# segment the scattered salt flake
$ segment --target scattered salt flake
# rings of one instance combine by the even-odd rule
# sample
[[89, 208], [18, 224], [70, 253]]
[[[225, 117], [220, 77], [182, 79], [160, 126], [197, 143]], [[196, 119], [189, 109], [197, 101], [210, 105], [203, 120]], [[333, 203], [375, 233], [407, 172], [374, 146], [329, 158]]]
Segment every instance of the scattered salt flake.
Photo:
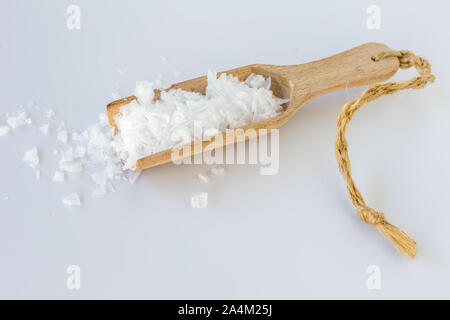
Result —
[[209, 176], [208, 176], [204, 174], [200, 173], [199, 175], [198, 173], [198, 177], [202, 182], [207, 183], [211, 180], [210, 179]]
[[51, 152], [55, 155], [59, 155], [60, 153], [61, 152], [56, 149], [55, 149]]
[[102, 198], [106, 196], [107, 195], [107, 191], [105, 186], [103, 185], [98, 185], [94, 190], [92, 194], [92, 198]]
[[162, 62], [167, 62], [168, 58], [166, 56], [162, 56], [161, 59]]
[[39, 127], [39, 128], [44, 135], [48, 135], [50, 132], [50, 125], [48, 124], [44, 124]]
[[74, 141], [83, 141], [88, 139], [89, 135], [87, 131], [83, 131], [82, 133], [73, 132], [71, 135], [71, 139]]
[[210, 170], [213, 175], [223, 175], [225, 170], [224, 168], [220, 167], [213, 167], [215, 168], [211, 168]]
[[62, 160], [60, 161], [72, 161], [74, 160], [73, 149], [74, 148], [71, 148], [67, 149], [67, 150], [63, 152]]
[[1, 127], [0, 128], [0, 136], [5, 136], [10, 134], [10, 128], [7, 126], [3, 126]]
[[79, 195], [75, 193], [72, 193], [70, 194], [62, 200], [63, 204], [67, 206], [74, 207], [81, 207], [82, 205], [81, 199]]
[[28, 116], [25, 111], [21, 110], [19, 111], [18, 111], [16, 116], [10, 116], [7, 118], [7, 122], [9, 126], [13, 129], [17, 129], [26, 125], [31, 125], [32, 123], [32, 121]]
[[50, 119], [54, 118], [55, 114], [55, 111], [53, 110], [47, 110], [46, 112], [46, 116], [49, 120]]
[[191, 204], [192, 208], [206, 208], [208, 203], [208, 193], [206, 192], [201, 192], [201, 193], [193, 195], [191, 198]]
[[117, 72], [119, 75], [119, 76], [123, 76], [125, 73], [125, 71], [119, 68], [118, 67]]
[[69, 140], [69, 136], [67, 131], [65, 130], [60, 130], [57, 135], [57, 140], [65, 144], [67, 144]]
[[83, 165], [81, 162], [77, 161], [68, 161], [62, 160], [59, 162], [59, 166], [60, 170], [70, 173], [82, 173], [83, 171]]
[[33, 147], [33, 148], [27, 151], [26, 152], [22, 160], [35, 170], [37, 166], [40, 162], [38, 149], [35, 147]]
[[107, 179], [107, 174], [105, 170], [101, 171], [100, 171], [92, 173], [91, 176], [92, 180], [96, 183], [100, 185], [106, 185]]
[[41, 171], [40, 170], [36, 170], [35, 175], [36, 173], [36, 179], [39, 180], [41, 179]]
[[106, 166], [106, 172], [108, 179], [113, 180], [120, 180], [124, 177], [124, 173], [122, 167], [122, 165], [118, 163], [108, 162]]
[[126, 176], [130, 184], [135, 184], [135, 183], [138, 179], [142, 172], [142, 170], [138, 170], [132, 171], [134, 170], [128, 170]]
[[54, 173], [53, 180], [55, 182], [64, 182], [65, 180], [65, 176], [64, 172], [59, 171], [55, 171]]
[[109, 181], [108, 181], [105, 186], [108, 193], [109, 192], [115, 192], [116, 190], [114, 185]]
[[78, 145], [80, 146], [76, 146], [73, 152], [73, 156], [76, 158], [84, 158], [86, 154], [86, 147], [82, 146]]

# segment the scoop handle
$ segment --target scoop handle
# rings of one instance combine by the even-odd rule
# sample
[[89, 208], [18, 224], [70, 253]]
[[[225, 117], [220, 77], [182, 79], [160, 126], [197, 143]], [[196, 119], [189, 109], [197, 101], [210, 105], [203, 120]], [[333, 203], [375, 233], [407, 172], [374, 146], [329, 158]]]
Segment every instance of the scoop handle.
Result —
[[295, 101], [301, 103], [327, 93], [337, 90], [371, 84], [387, 80], [394, 75], [399, 68], [399, 60], [395, 57], [387, 58], [379, 61], [375, 61], [371, 58], [381, 52], [392, 50], [387, 46], [380, 43], [367, 43], [362, 45], [327, 58], [300, 65], [282, 66], [276, 66], [271, 70], [289, 81], [291, 89], [291, 101]]

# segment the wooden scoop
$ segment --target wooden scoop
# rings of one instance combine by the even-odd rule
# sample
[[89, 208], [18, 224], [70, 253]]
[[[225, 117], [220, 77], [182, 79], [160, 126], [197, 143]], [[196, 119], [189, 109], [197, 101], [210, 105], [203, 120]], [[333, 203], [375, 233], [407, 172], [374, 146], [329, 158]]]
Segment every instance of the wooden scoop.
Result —
[[[391, 50], [386, 45], [378, 43], [368, 43], [324, 59], [300, 65], [282, 66], [255, 64], [223, 72], [232, 75], [243, 81], [252, 73], [258, 74], [266, 77], [271, 77], [271, 89], [275, 95], [281, 98], [289, 98], [290, 102], [284, 106], [285, 111], [279, 116], [250, 124], [241, 128], [245, 130], [250, 128], [255, 129], [257, 135], [265, 134], [272, 129], [279, 128], [287, 121], [306, 103], [314, 98], [336, 90], [371, 84], [387, 80], [396, 73], [399, 67], [399, 59], [395, 57], [387, 58], [376, 62], [371, 58], [380, 52]], [[139, 170], [170, 162], [172, 153], [169, 149], [138, 160], [134, 169]], [[174, 84], [169, 89], [180, 89], [197, 92], [204, 94], [207, 84], [206, 76]], [[106, 106], [110, 126], [117, 130], [114, 118], [120, 111], [121, 106], [129, 103], [137, 97], [132, 96], [112, 102]], [[194, 148], [194, 141], [191, 145], [191, 155], [201, 152], [215, 140], [201, 141], [202, 148]], [[234, 142], [248, 139], [247, 135], [242, 135], [242, 129], [234, 134]], [[155, 90], [155, 99], [159, 99], [160, 92]], [[214, 148], [224, 146], [216, 141]]]

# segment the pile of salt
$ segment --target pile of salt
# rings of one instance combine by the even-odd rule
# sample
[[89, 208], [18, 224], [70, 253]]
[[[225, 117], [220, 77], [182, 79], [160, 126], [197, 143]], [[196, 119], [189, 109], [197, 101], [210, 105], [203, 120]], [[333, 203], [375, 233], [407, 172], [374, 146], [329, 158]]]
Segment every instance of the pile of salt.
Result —
[[[119, 114], [114, 118], [119, 130], [114, 139], [114, 148], [120, 158], [126, 160], [124, 169], [132, 168], [137, 160], [182, 143], [201, 140], [206, 137], [214, 135], [229, 128], [235, 128], [276, 116], [283, 112], [282, 104], [289, 100], [277, 98], [270, 89], [270, 80], [255, 74], [250, 75], [245, 82], [240, 82], [237, 78], [230, 75], [222, 74], [219, 78], [215, 72], [209, 71], [207, 77], [208, 83], [205, 95], [176, 89], [161, 92], [160, 100], [153, 102], [154, 92], [158, 85], [146, 81], [137, 83], [135, 94], [137, 99], [126, 105], [122, 106]], [[194, 129], [194, 124], [201, 130], [200, 136]]]

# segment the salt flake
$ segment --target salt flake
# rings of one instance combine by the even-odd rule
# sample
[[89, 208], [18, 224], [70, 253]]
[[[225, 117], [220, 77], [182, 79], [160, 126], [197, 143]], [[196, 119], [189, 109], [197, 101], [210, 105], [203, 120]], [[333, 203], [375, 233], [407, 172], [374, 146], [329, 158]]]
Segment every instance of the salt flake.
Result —
[[191, 204], [192, 208], [206, 208], [208, 203], [208, 193], [204, 192], [201, 192], [201, 193], [193, 195], [191, 198]]
[[142, 82], [137, 82], [135, 91], [134, 93], [138, 101], [143, 104], [147, 103], [153, 100], [154, 94], [153, 83], [151, 83], [147, 81], [140, 81]]
[[67, 161], [63, 159], [59, 162], [59, 166], [60, 170], [70, 173], [82, 173], [83, 171], [83, 165], [81, 162], [77, 161]]
[[7, 118], [7, 122], [9, 126], [13, 129], [17, 129], [26, 125], [31, 125], [32, 123], [32, 121], [28, 116], [25, 111], [21, 110], [19, 111], [18, 111], [16, 116], [11, 116]]
[[126, 175], [128, 180], [130, 184], [135, 184], [135, 183], [138, 179], [142, 172], [142, 170], [138, 170], [132, 171], [134, 170], [128, 170]]
[[82, 205], [81, 199], [79, 195], [75, 193], [72, 193], [70, 194], [62, 200], [63, 204], [67, 206], [74, 207], [81, 207]]
[[64, 172], [59, 171], [55, 171], [54, 173], [53, 180], [55, 182], [65, 182], [65, 176]]
[[65, 144], [67, 144], [69, 140], [69, 136], [67, 131], [65, 130], [60, 130], [57, 135], [57, 140]]
[[24, 156], [22, 160], [35, 170], [37, 166], [40, 162], [38, 149], [35, 147], [33, 147], [33, 148], [27, 151]]
[[55, 111], [53, 110], [47, 110], [46, 112], [46, 116], [49, 120], [50, 119], [54, 118], [55, 114]]
[[45, 135], [48, 135], [50, 131], [50, 125], [48, 124], [44, 124], [39, 127], [39, 128], [41, 132]]
[[201, 174], [198, 174], [198, 177], [202, 182], [207, 183], [211, 180], [210, 179], [207, 175], [203, 174], [199, 173]]
[[1, 127], [0, 128], [0, 136], [5, 136], [10, 134], [10, 128], [7, 126], [3, 126]]

